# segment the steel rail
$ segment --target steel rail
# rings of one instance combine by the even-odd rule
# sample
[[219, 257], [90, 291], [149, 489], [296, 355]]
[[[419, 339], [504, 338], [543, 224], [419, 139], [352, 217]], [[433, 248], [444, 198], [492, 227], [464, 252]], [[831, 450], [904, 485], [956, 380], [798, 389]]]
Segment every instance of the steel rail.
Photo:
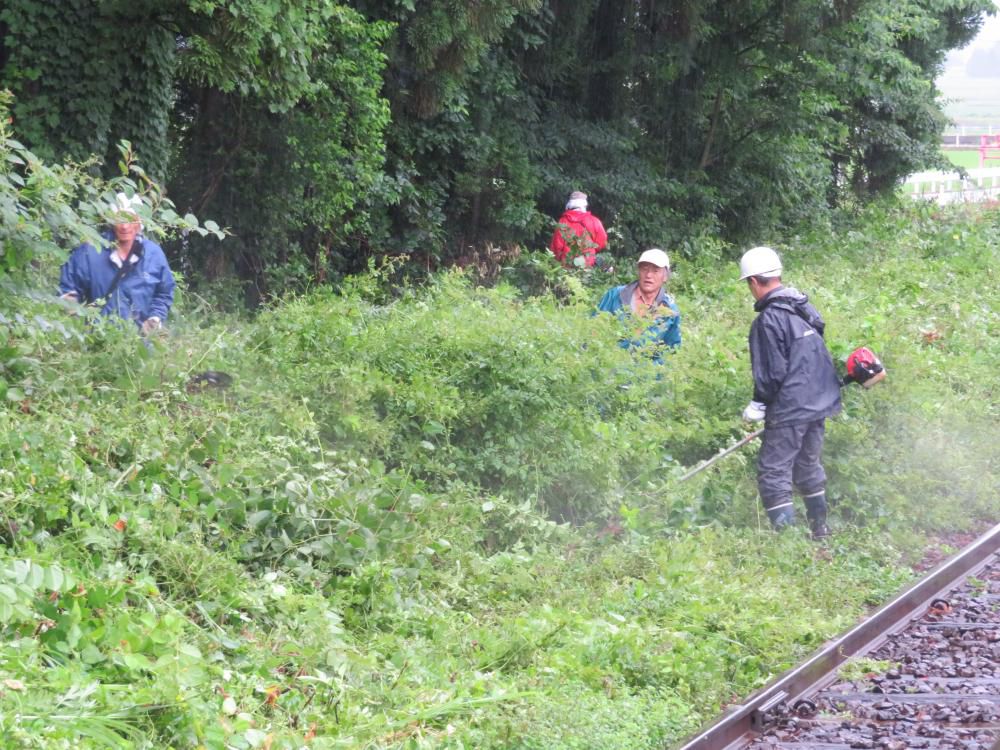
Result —
[[682, 745], [678, 750], [734, 750], [752, 741], [761, 717], [780, 703], [793, 704], [835, 677], [836, 669], [850, 658], [877, 646], [890, 634], [908, 624], [912, 619], [963, 579], [986, 565], [994, 553], [1000, 551], [1000, 523], [912, 585], [861, 623], [823, 647], [804, 663], [780, 676], [739, 704], [730, 706], [721, 718]]

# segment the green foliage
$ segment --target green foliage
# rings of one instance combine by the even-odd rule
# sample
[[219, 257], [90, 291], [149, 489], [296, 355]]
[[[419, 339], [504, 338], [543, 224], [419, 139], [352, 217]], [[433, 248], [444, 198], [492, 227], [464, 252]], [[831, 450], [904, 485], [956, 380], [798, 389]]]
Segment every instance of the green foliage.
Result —
[[942, 3], [864, 3], [851, 11], [823, 43], [823, 56], [840, 60], [840, 66], [822, 65], [815, 70], [823, 85], [837, 92], [840, 100], [833, 118], [844, 127], [838, 139], [830, 143], [833, 162], [842, 180], [850, 183], [855, 194], [862, 196], [889, 192], [907, 175], [923, 168], [948, 166], [938, 152], [939, 137], [947, 121], [939, 105], [934, 79], [943, 66], [946, 49], [964, 45], [974, 37], [984, 14], [995, 12], [991, 4], [970, 0], [952, 0]]
[[144, 22], [135, 5], [115, 0], [95, 3], [88, 0], [60, 2], [26, 0], [5, 3], [0, 18], [6, 37], [0, 73], [0, 87], [12, 90], [17, 98], [13, 113], [23, 141], [46, 161], [86, 161], [95, 155], [113, 167], [117, 160], [117, 144], [124, 139], [134, 143], [151, 173], [162, 180], [166, 174], [169, 150], [167, 134], [173, 97], [175, 38], [165, 25]]
[[[466, 273], [435, 274], [420, 288], [388, 266], [349, 278], [339, 292], [319, 291], [273, 305], [255, 319], [208, 319], [182, 294], [168, 337], [143, 346], [133, 332], [69, 317], [48, 295], [0, 295], [0, 365], [7, 388], [0, 403], [0, 745], [20, 748], [303, 747], [655, 748], [672, 745], [718, 711], [812, 651], [913, 577], [909, 564], [941, 530], [968, 529], [996, 517], [998, 469], [994, 388], [998, 349], [984, 333], [996, 330], [999, 221], [995, 210], [880, 205], [782, 245], [789, 281], [807, 291], [828, 320], [827, 338], [838, 359], [863, 342], [882, 355], [890, 377], [876, 389], [845, 391], [846, 414], [830, 422], [826, 457], [836, 536], [818, 548], [801, 527], [775, 537], [759, 511], [750, 447], [681, 485], [681, 469], [735, 440], [750, 384], [744, 337], [753, 313], [725, 243], [703, 238], [670, 282], [684, 316], [684, 346], [660, 368], [617, 347], [622, 324], [611, 315], [591, 316], [594, 299], [630, 272], [564, 271], [545, 253], [511, 258], [495, 288], [477, 286]], [[216, 368], [234, 376], [230, 388], [215, 388], [192, 376]]]
[[384, 57], [379, 47], [390, 31], [387, 23], [367, 23], [353, 9], [330, 0], [219, 1], [59, 3], [26, 1], [6, 4], [0, 18], [6, 39], [0, 61], [0, 85], [13, 89], [18, 101], [14, 112], [22, 138], [45, 159], [86, 161], [86, 171], [113, 175], [116, 142], [130, 140], [156, 180], [171, 175], [171, 194], [186, 211], [223, 215], [234, 239], [222, 247], [193, 238], [178, 247], [181, 263], [213, 281], [228, 274], [254, 283], [252, 299], [326, 278], [340, 269], [342, 253], [367, 227], [365, 194], [380, 176], [389, 111], [379, 94]]
[[851, 681], [861, 681], [866, 679], [872, 675], [880, 675], [893, 668], [897, 668], [900, 664], [889, 661], [881, 660], [877, 660], [865, 657], [852, 659], [839, 669], [838, 674], [841, 679]]
[[[196, 240], [184, 247], [184, 259], [212, 281], [234, 275], [251, 283], [249, 301], [300, 289], [343, 273], [346, 249], [365, 234], [368, 224], [368, 194], [382, 177], [384, 131], [389, 122], [389, 109], [379, 92], [385, 57], [380, 48], [389, 32], [388, 24], [368, 22], [347, 6], [324, 1], [305, 3], [234, 3], [252, 8], [246, 15], [219, 6], [197, 40], [198, 54], [185, 64], [178, 108], [182, 119], [177, 132], [178, 159], [171, 187], [179, 203], [226, 216], [235, 237], [224, 246]], [[240, 50], [241, 64], [255, 68], [221, 81], [217, 78], [227, 71], [213, 68], [231, 62], [218, 48], [229, 48], [232, 34], [252, 36]], [[276, 69], [266, 64], [278, 60]]]
[[[314, 55], [323, 53], [331, 43], [329, 38], [332, 26], [339, 23], [356, 23], [354, 17], [342, 6], [329, 0], [190, 0], [175, 4], [182, 15], [179, 25], [184, 38], [184, 54], [180, 55], [178, 72], [181, 79], [204, 89], [217, 89], [224, 93], [239, 93], [252, 101], [262, 101], [273, 111], [286, 111], [332, 83], [332, 79], [316, 73]], [[146, 20], [162, 18], [171, 11], [164, 6]]]
[[[512, 491], [517, 496], [535, 495], [561, 511], [594, 513], [593, 500], [601, 496], [616, 476], [609, 442], [640, 428], [631, 422], [605, 429], [592, 423], [599, 408], [615, 414], [636, 398], [621, 388], [631, 378], [649, 382], [655, 376], [652, 365], [636, 367], [616, 345], [610, 319], [579, 315], [590, 306], [577, 306], [571, 315], [545, 300], [517, 303], [510, 288], [474, 289], [458, 274], [441, 276], [429, 291], [403, 291], [399, 302], [374, 306], [354, 294], [335, 297], [325, 294], [284, 305], [264, 317], [256, 347], [262, 352], [261, 363], [279, 370], [289, 392], [307, 399], [322, 433], [336, 440], [358, 440], [377, 445], [393, 463], [440, 482], [454, 479]], [[512, 304], [518, 307], [518, 316], [508, 315]]]
[[937, 144], [944, 120], [934, 81], [948, 51], [969, 42], [994, 6], [987, 0], [866, 0], [832, 3], [822, 0], [693, 0], [637, 6], [630, 0], [583, 0], [574, 4], [539, 0], [361, 0], [174, 0], [163, 2], [14, 0], [1, 11], [0, 83], [18, 96], [15, 114], [24, 143], [47, 160], [69, 158], [111, 176], [115, 144], [127, 138], [183, 209], [221, 216], [234, 235], [224, 247], [195, 238], [175, 248], [199, 289], [212, 289], [235, 277], [251, 305], [361, 270], [372, 256], [403, 254], [427, 270], [493, 247], [543, 247], [569, 191], [583, 188], [611, 232], [612, 249], [626, 256], [651, 245], [683, 247], [691, 255], [707, 232], [741, 243], [821, 221], [830, 207], [891, 193], [903, 175], [942, 163]]
[[129, 142], [118, 144], [120, 175], [106, 181], [88, 175], [87, 164], [48, 165], [13, 137], [8, 115], [11, 99], [9, 92], [0, 91], [0, 279], [6, 276], [20, 277], [36, 261], [51, 264], [64, 256], [67, 250], [86, 241], [98, 247], [102, 241], [98, 229], [114, 219], [114, 195], [119, 192], [141, 196], [143, 203], [138, 209], [147, 233], [156, 236], [168, 236], [182, 232], [193, 232], [203, 236], [210, 233], [219, 239], [225, 235], [213, 221], [201, 226], [193, 215], [180, 216], [175, 212], [173, 203], [165, 198], [159, 185], [148, 177], [136, 161]]
[[814, 220], [840, 201], [890, 192], [903, 174], [938, 163], [938, 140], [943, 121], [933, 81], [947, 50], [968, 42], [992, 5], [980, 0], [902, 4], [881, 0], [835, 5], [814, 0], [733, 4], [703, 0], [643, 7], [619, 2], [493, 3], [482, 11], [489, 25], [473, 27], [464, 46], [453, 45], [451, 33], [468, 21], [464, 4], [451, 4], [446, 17], [435, 4], [363, 3], [360, 8], [372, 19], [391, 17], [400, 23], [391, 46], [385, 93], [393, 105], [394, 126], [388, 133], [387, 180], [377, 197], [391, 208], [387, 223], [372, 225], [376, 244], [414, 255], [422, 261], [466, 257], [468, 247], [510, 241], [542, 246], [569, 191], [580, 187], [590, 194], [591, 206], [612, 230], [612, 247], [628, 256], [647, 246], [691, 243], [705, 232], [719, 229], [738, 241]]

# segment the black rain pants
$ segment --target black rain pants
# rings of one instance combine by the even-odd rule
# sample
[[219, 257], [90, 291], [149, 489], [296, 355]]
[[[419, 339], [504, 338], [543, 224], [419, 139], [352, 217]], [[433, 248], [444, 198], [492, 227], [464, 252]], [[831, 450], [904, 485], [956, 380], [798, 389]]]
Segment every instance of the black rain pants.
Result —
[[777, 513], [783, 508], [792, 508], [793, 486], [806, 499], [820, 495], [825, 492], [826, 474], [820, 462], [825, 434], [825, 418], [806, 423], [765, 428], [758, 457], [758, 488], [765, 510]]

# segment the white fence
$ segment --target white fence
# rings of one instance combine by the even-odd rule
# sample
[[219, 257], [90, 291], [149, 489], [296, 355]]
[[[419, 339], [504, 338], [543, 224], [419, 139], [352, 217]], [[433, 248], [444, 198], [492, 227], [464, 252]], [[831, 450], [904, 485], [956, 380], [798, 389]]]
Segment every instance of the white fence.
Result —
[[1000, 199], [1000, 168], [967, 169], [967, 178], [963, 180], [956, 171], [934, 171], [915, 173], [906, 180], [905, 191], [914, 198], [933, 200], [942, 205], [959, 202], [971, 202]]

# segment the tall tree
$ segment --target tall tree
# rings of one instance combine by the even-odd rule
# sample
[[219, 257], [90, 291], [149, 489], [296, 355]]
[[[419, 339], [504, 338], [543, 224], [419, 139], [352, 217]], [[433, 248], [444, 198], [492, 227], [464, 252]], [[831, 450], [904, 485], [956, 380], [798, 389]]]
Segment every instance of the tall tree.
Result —
[[904, 174], [936, 162], [943, 117], [933, 80], [947, 51], [970, 40], [993, 5], [985, 0], [411, 0], [9, 0], [1, 12], [0, 82], [14, 90], [19, 133], [42, 154], [80, 158], [95, 152], [111, 162], [113, 142], [129, 137], [156, 174], [166, 173], [179, 206], [223, 218], [235, 234], [222, 248], [191, 241], [182, 252], [191, 269], [215, 278], [233, 270], [252, 283], [253, 298], [324, 279], [377, 253], [406, 252], [425, 261], [453, 258], [482, 243], [543, 243], [569, 190], [583, 189], [612, 230], [612, 249], [625, 253], [655, 242], [696, 252], [689, 240], [706, 231], [722, 231], [733, 239], [758, 238], [814, 215], [844, 197], [868, 198], [894, 188]]
[[[175, 121], [176, 170], [170, 184], [178, 204], [197, 212], [225, 217], [234, 235], [221, 247], [202, 240], [188, 245], [185, 259], [212, 279], [235, 274], [246, 281], [249, 301], [325, 279], [342, 254], [367, 231], [367, 194], [381, 178], [384, 153], [383, 138], [390, 114], [380, 93], [384, 56], [380, 47], [390, 28], [385, 23], [367, 23], [356, 11], [330, 0], [249, 1], [234, 32], [231, 3], [217, 3], [198, 33], [186, 38], [181, 46], [192, 51], [190, 60], [182, 54]], [[241, 59], [233, 60], [227, 51], [234, 34], [247, 36]]]
[[144, 16], [144, 4], [86, 0], [10, 0], [0, 11], [0, 38], [4, 39], [0, 59], [0, 85], [15, 92], [13, 112], [20, 137], [44, 158], [84, 160], [95, 154], [113, 167], [117, 161], [116, 143], [129, 139], [142, 155], [147, 170], [157, 177], [165, 176], [169, 150], [167, 140], [176, 59], [174, 34], [157, 19]]
[[[379, 94], [384, 58], [380, 48], [389, 26], [365, 21], [354, 10], [331, 0], [11, 0], [0, 13], [4, 41], [0, 82], [16, 95], [14, 114], [22, 138], [45, 157], [83, 159], [92, 153], [104, 159], [106, 174], [116, 171], [115, 145], [121, 138], [131, 140], [144, 164], [156, 176], [170, 175], [170, 189], [180, 206], [221, 217], [233, 228], [233, 239], [218, 249], [195, 238], [184, 246], [186, 266], [211, 275], [234, 267], [258, 289], [268, 288], [267, 271], [293, 271], [298, 283], [323, 271], [326, 255], [364, 220], [360, 207], [364, 192], [380, 175], [388, 108]], [[306, 259], [297, 266], [284, 260], [298, 257], [304, 247]]]

